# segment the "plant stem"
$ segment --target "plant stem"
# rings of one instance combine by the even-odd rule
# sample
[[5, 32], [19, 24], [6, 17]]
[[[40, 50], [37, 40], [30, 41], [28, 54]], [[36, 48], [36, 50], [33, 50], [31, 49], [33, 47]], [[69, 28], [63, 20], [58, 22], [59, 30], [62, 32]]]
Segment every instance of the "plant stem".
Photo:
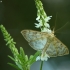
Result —
[[41, 61], [40, 70], [42, 70], [43, 65], [43, 61]]

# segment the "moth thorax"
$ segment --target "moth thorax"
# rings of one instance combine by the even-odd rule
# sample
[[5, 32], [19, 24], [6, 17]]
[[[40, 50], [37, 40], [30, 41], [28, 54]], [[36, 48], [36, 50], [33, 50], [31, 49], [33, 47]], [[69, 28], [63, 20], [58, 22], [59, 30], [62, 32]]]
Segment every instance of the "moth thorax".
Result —
[[49, 34], [51, 37], [54, 37], [54, 33], [53, 32]]

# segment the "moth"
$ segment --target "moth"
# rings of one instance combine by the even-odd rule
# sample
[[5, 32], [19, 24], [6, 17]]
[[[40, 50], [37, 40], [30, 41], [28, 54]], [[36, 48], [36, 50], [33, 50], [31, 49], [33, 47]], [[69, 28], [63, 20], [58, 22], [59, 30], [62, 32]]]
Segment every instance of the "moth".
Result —
[[41, 32], [32, 30], [22, 30], [21, 33], [23, 36], [28, 42], [31, 47], [35, 50], [39, 51], [40, 50], [47, 53], [50, 57], [62, 56], [65, 55], [69, 54], [69, 51], [67, 47], [65, 47], [67, 46], [63, 44], [60, 40], [56, 38], [53, 32], [49, 34], [50, 33], [45, 32]]

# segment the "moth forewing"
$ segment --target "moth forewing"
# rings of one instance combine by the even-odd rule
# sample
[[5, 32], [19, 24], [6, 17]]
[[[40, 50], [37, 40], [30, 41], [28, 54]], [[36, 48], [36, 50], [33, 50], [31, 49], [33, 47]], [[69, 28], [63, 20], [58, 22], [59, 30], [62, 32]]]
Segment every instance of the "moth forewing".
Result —
[[22, 30], [21, 33], [23, 36], [28, 42], [31, 47], [36, 50], [42, 50], [47, 42], [47, 38], [45, 38], [45, 37], [47, 33], [43, 32], [44, 33], [40, 32], [31, 30]]
[[59, 40], [55, 37], [53, 33], [49, 34], [45, 32], [41, 32], [30, 30], [22, 30], [21, 33], [23, 36], [28, 42], [31, 47], [36, 50], [42, 50], [44, 54], [46, 52], [50, 57], [61, 56], [69, 54], [69, 51], [67, 47]]

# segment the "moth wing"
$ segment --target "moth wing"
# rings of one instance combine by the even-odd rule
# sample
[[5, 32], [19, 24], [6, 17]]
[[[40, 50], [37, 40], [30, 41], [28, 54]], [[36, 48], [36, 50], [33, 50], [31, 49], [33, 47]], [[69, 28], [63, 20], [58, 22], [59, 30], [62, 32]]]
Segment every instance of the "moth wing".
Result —
[[38, 38], [29, 42], [29, 45], [35, 50], [42, 50], [45, 46], [47, 42], [47, 39], [44, 37], [40, 37], [42, 38]]
[[[31, 47], [36, 50], [41, 50], [45, 47], [47, 47], [46, 53], [51, 57], [60, 56], [66, 55], [69, 54], [69, 51], [67, 47], [59, 40], [55, 37], [54, 36], [51, 40], [51, 36], [50, 38], [48, 34], [44, 32], [40, 32], [31, 30], [22, 30], [21, 33], [23, 36], [28, 42]], [[49, 43], [49, 46], [46, 44]]]
[[58, 56], [61, 56], [69, 54], [69, 51], [66, 45], [63, 44], [60, 40], [55, 37], [56, 41], [57, 41], [55, 45], [56, 45], [56, 48]]
[[45, 37], [45, 35], [48, 33], [36, 31], [30, 30], [22, 30], [21, 33], [25, 39], [29, 42], [32, 40], [34, 40], [38, 38]]
[[44, 48], [44, 47], [47, 42], [47, 38], [45, 38], [45, 35], [48, 34], [44, 32], [40, 32], [31, 30], [22, 30], [21, 33], [23, 36], [28, 42], [31, 47], [36, 50], [40, 50]]
[[51, 57], [56, 57], [57, 55], [57, 53], [55, 45], [52, 44], [54, 43], [50, 43], [46, 51], [47, 54]]
[[51, 57], [61, 56], [69, 54], [69, 51], [67, 47], [59, 40], [55, 37], [54, 37], [52, 42], [50, 44], [46, 51], [47, 54]]

